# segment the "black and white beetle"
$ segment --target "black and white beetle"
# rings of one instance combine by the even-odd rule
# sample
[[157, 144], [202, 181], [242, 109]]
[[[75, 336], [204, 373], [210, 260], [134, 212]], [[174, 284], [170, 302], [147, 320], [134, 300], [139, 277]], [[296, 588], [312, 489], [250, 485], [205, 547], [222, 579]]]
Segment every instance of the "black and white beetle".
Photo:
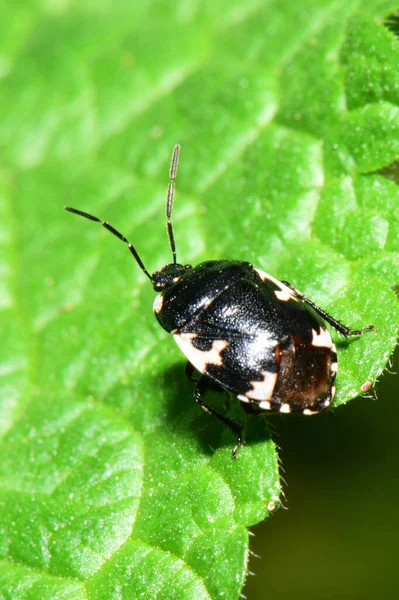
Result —
[[180, 147], [176, 144], [172, 157], [166, 205], [167, 232], [174, 261], [150, 275], [133, 245], [110, 224], [92, 215], [70, 207], [64, 209], [93, 221], [98, 222], [127, 245], [134, 258], [157, 292], [153, 307], [157, 320], [166, 331], [172, 334], [188, 360], [186, 374], [191, 378], [196, 369], [201, 375], [196, 382], [195, 399], [206, 411], [226, 424], [238, 437], [233, 456], [242, 444], [242, 427], [204, 402], [204, 394], [211, 383], [236, 395], [248, 412], [274, 411], [283, 413], [300, 412], [306, 415], [313, 415], [328, 407], [333, 400], [335, 392], [334, 382], [337, 370], [336, 347], [324, 323], [328, 323], [344, 336], [357, 336], [374, 326], [352, 330], [333, 318], [285, 281], [281, 281], [243, 261], [219, 260], [204, 262], [195, 267], [177, 263], [175, 243], [171, 217]]

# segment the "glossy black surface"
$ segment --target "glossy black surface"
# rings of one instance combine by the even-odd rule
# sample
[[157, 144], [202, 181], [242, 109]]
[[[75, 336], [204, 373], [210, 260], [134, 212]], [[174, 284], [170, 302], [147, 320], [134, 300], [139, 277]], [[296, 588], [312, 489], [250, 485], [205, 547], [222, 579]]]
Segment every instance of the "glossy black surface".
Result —
[[281, 288], [272, 280], [262, 279], [250, 263], [235, 261], [214, 261], [203, 263], [187, 272], [174, 284], [162, 292], [164, 300], [162, 309], [156, 316], [160, 324], [169, 332], [193, 335], [192, 347], [202, 352], [211, 350], [214, 342], [220, 339], [229, 343], [221, 352], [222, 365], [208, 364], [202, 372], [220, 385], [237, 395], [243, 395], [253, 388], [250, 382], [261, 382], [267, 373], [279, 373], [271, 402], [271, 410], [280, 410], [282, 403], [289, 403], [291, 410], [319, 410], [329, 404], [331, 393], [331, 388], [335, 375], [331, 373], [331, 364], [336, 361], [336, 354], [331, 349], [312, 345], [313, 332], [320, 333], [324, 328], [323, 321], [312, 308], [300, 299], [279, 300], [276, 293]]

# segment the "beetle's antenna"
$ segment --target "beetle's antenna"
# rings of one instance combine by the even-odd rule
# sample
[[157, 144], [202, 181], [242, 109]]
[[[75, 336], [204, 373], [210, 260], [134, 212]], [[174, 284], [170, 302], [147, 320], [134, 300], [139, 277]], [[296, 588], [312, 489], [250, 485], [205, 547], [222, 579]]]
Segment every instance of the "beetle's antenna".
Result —
[[167, 194], [166, 207], [167, 229], [171, 251], [173, 256], [173, 263], [176, 264], [177, 263], [175, 242], [174, 238], [173, 227], [171, 219], [172, 209], [175, 192], [175, 181], [177, 173], [178, 163], [180, 150], [180, 146], [178, 143], [174, 148], [172, 156], [170, 171], [170, 180]]
[[152, 278], [150, 274], [145, 267], [140, 257], [132, 244], [128, 240], [125, 236], [118, 231], [107, 222], [100, 219], [88, 213], [81, 211], [77, 209], [65, 206], [64, 209], [70, 212], [99, 223], [119, 239], [127, 244], [129, 250], [135, 259], [141, 269], [152, 282]]

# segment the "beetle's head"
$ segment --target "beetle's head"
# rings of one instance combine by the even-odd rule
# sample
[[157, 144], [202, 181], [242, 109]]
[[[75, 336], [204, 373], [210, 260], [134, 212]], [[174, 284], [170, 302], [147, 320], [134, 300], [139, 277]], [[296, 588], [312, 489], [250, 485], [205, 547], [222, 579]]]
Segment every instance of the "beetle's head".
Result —
[[192, 268], [192, 265], [187, 265], [175, 264], [171, 263], [171, 264], [166, 265], [161, 269], [154, 272], [151, 277], [153, 287], [155, 291], [161, 291], [169, 287], [177, 282], [186, 272]]

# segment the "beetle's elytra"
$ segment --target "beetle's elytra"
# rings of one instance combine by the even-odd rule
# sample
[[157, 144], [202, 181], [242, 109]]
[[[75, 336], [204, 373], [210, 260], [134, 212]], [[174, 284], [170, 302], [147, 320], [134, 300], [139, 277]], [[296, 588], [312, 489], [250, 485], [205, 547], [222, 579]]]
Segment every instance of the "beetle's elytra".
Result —
[[221, 260], [204, 262], [194, 268], [177, 262], [173, 228], [171, 217], [180, 148], [178, 144], [173, 150], [166, 204], [167, 229], [173, 262], [150, 274], [133, 245], [118, 231], [108, 223], [88, 213], [69, 207], [65, 209], [102, 225], [127, 245], [134, 258], [157, 292], [153, 308], [157, 320], [166, 331], [172, 334], [188, 361], [186, 372], [190, 378], [196, 369], [200, 374], [195, 386], [195, 399], [202, 407], [230, 427], [238, 437], [233, 456], [242, 443], [242, 429], [238, 424], [205, 403], [204, 393], [211, 382], [232, 393], [241, 401], [248, 412], [270, 411], [287, 413], [298, 412], [309, 415], [316, 414], [330, 405], [335, 393], [334, 383], [338, 367], [336, 349], [325, 322], [329, 324], [344, 336], [357, 336], [374, 327], [367, 326], [359, 330], [352, 330], [325, 312], [287, 282], [281, 281], [243, 261]]

